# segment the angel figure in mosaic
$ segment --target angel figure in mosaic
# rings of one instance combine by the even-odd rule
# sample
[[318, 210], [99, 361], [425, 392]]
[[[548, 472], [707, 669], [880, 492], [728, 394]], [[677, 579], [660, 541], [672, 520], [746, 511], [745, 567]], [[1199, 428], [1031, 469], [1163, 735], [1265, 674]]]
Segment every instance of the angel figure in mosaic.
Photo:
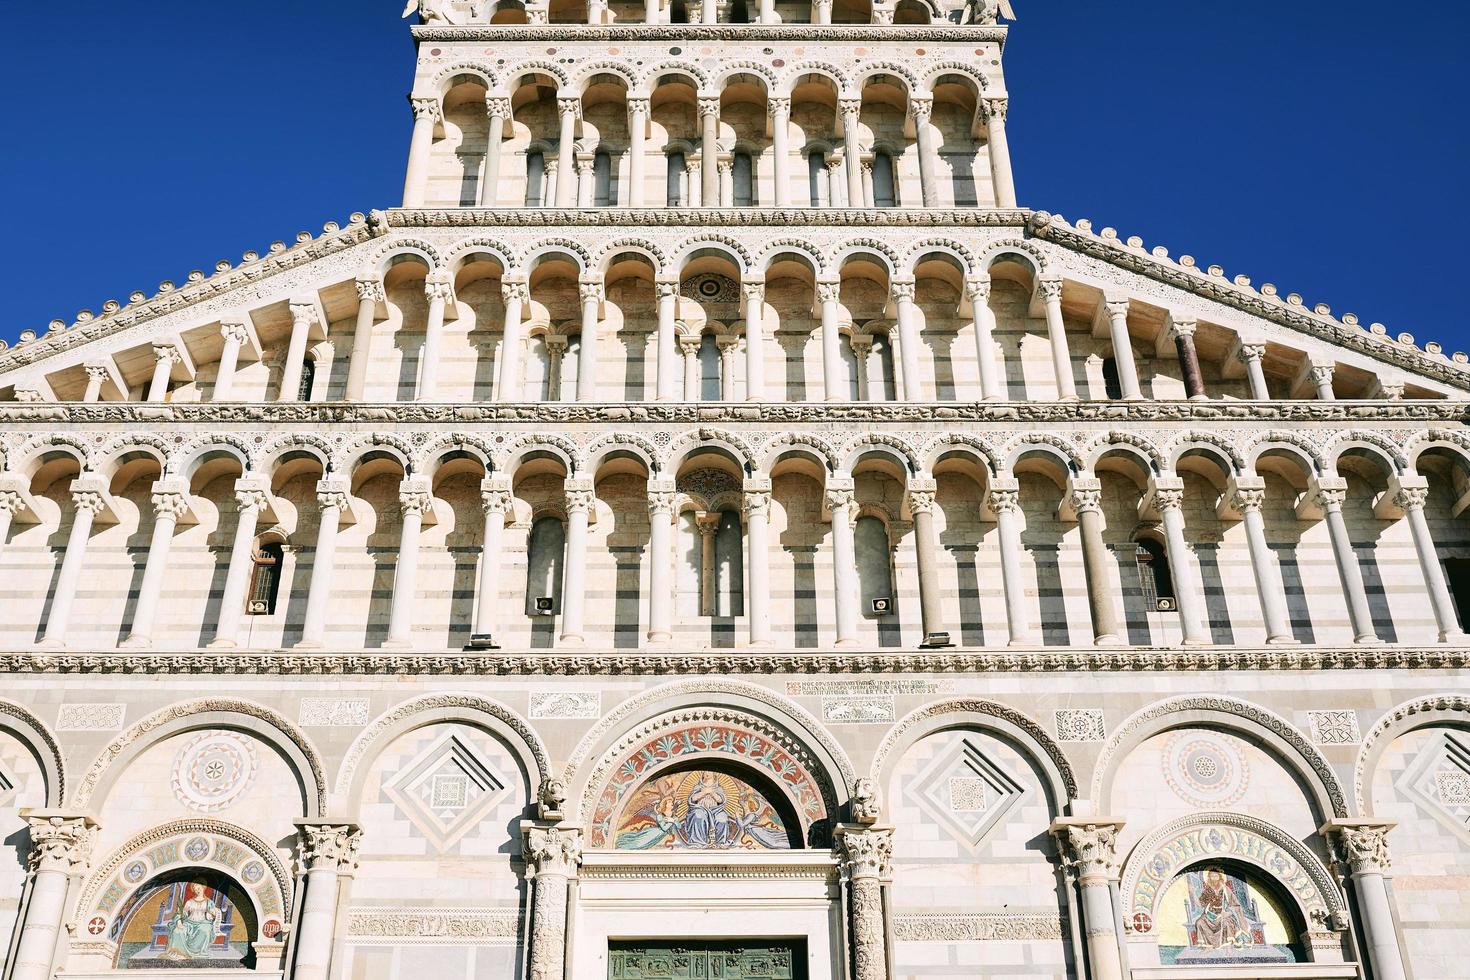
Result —
[[637, 830], [620, 833], [617, 838], [617, 848], [631, 850], [646, 850], [661, 845], [672, 847], [681, 840], [681, 825], [676, 816], [677, 802], [675, 793], [677, 784], [674, 778], [667, 777], [657, 780], [657, 796], [653, 805], [639, 811], [639, 816], [653, 820], [652, 824]]
[[790, 843], [784, 830], [768, 818], [771, 809], [768, 803], [757, 793], [750, 791], [742, 794], [735, 838], [748, 849], [789, 849]]

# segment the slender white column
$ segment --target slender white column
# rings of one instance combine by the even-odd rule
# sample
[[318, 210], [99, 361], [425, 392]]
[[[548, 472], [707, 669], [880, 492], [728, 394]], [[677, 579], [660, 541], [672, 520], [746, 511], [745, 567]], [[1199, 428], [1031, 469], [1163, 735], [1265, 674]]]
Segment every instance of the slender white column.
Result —
[[630, 143], [629, 150], [629, 191], [627, 201], [629, 207], [642, 207], [645, 203], [645, 182], [647, 122], [650, 110], [650, 96], [629, 96], [628, 101]]
[[682, 175], [680, 201], [685, 207], [698, 207], [700, 203], [700, 187], [697, 175], [697, 164], [691, 160], [687, 160], [685, 169]]
[[1057, 276], [1039, 279], [1037, 287], [1043, 300], [1058, 395], [1059, 400], [1076, 400], [1077, 396], [1061, 303], [1063, 280]]
[[44, 647], [64, 647], [69, 627], [70, 616], [85, 559], [92, 527], [96, 517], [106, 506], [107, 484], [100, 476], [84, 475], [73, 479], [71, 491], [74, 504], [74, 516], [47, 619], [47, 626], [41, 642]]
[[523, 342], [522, 331], [522, 307], [530, 301], [528, 285], [524, 282], [503, 280], [502, 293], [504, 304], [504, 319], [499, 368], [497, 372], [497, 397], [500, 402], [521, 401], [524, 396], [520, 355]]
[[856, 375], [857, 401], [882, 401], [886, 399], [886, 393], [883, 389], [881, 378], [875, 379], [869, 373], [869, 359], [871, 355], [872, 337], [865, 335], [852, 335], [847, 339], [853, 352]]
[[849, 98], [839, 99], [839, 109], [844, 129], [844, 162], [846, 171], [848, 207], [861, 207], [864, 199], [861, 165], [861, 152], [859, 122], [862, 103], [861, 98]]
[[566, 974], [569, 879], [576, 877], [582, 858], [581, 830], [577, 828], [532, 824], [528, 822], [522, 825], [523, 843], [523, 859], [532, 893], [528, 980], [565, 980]]
[[656, 24], [661, 23], [661, 5], [660, 0], [645, 0], [645, 24]]
[[1373, 977], [1377, 980], [1406, 980], [1407, 974], [1398, 941], [1398, 932], [1385, 878], [1392, 864], [1385, 836], [1397, 825], [1394, 821], [1367, 819], [1336, 818], [1325, 825], [1320, 832], [1335, 843], [1337, 857], [1351, 879]]
[[1393, 504], [1402, 510], [1409, 524], [1421, 570], [1435, 616], [1441, 642], [1460, 642], [1464, 640], [1454, 603], [1446, 582], [1443, 566], [1425, 516], [1424, 509], [1428, 495], [1427, 479], [1417, 475], [1404, 475], [1395, 478], [1390, 484], [1389, 493]]
[[883, 882], [891, 877], [891, 861], [893, 845], [892, 828], [876, 828], [845, 824], [838, 828], [838, 853], [842, 863], [842, 873], [848, 884], [853, 952], [852, 980], [885, 980], [889, 978], [887, 942], [890, 930], [886, 921]]
[[413, 612], [416, 594], [419, 546], [424, 516], [433, 507], [429, 480], [422, 478], [409, 478], [402, 481], [400, 490], [401, 519], [399, 544], [390, 609], [390, 621], [384, 647], [403, 648], [412, 646]]
[[938, 195], [937, 174], [938, 162], [933, 141], [933, 134], [930, 127], [933, 105], [932, 98], [911, 98], [910, 107], [914, 121], [921, 189], [922, 204], [925, 208], [938, 206]]
[[851, 646], [858, 644], [857, 631], [859, 588], [857, 579], [853, 528], [856, 520], [856, 503], [852, 477], [846, 476], [830, 476], [827, 481], [826, 495], [831, 514], [832, 553], [836, 618], [836, 647]]
[[717, 350], [719, 351], [721, 368], [721, 393], [720, 397], [722, 401], [733, 401], [735, 397], [735, 366], [738, 338], [722, 336], [717, 339]]
[[832, 16], [833, 0], [813, 0], [814, 19], [816, 24], [823, 25], [830, 25]]
[[239, 320], [224, 320], [221, 325], [221, 334], [223, 345], [211, 398], [212, 402], [226, 402], [231, 400], [240, 351], [248, 338], [247, 326]]
[[100, 400], [102, 388], [109, 375], [107, 364], [99, 362], [90, 362], [84, 366], [88, 379], [82, 400], [85, 403], [95, 403]]
[[577, 177], [577, 206], [584, 209], [593, 207], [595, 198], [595, 158], [587, 155], [579, 155], [575, 161]]
[[790, 165], [788, 139], [789, 120], [791, 101], [789, 96], [773, 96], [768, 98], [768, 112], [771, 118], [774, 195], [774, 202], [777, 207], [790, 206]]
[[590, 512], [595, 503], [593, 480], [586, 478], [570, 478], [564, 481], [567, 521], [566, 525], [562, 593], [562, 625], [559, 641], [563, 646], [579, 646], [585, 643], [584, 624], [588, 528]]
[[479, 203], [481, 207], [495, 207], [498, 203], [499, 195], [498, 191], [506, 120], [511, 118], [511, 99], [504, 96], [489, 96], [486, 101], [488, 125], [487, 136], [487, 148], [479, 191]]
[[921, 647], [946, 647], [951, 645], [950, 638], [943, 616], [938, 559], [941, 550], [934, 524], [934, 509], [936, 504], [937, 484], [933, 478], [917, 477], [909, 481], [908, 498], [914, 529], [914, 544], [917, 562], [923, 638]]
[[702, 0], [702, 23], [706, 25], [712, 25], [717, 23], [717, 0]]
[[1343, 512], [1347, 491], [1347, 481], [1340, 477], [1319, 477], [1312, 480], [1308, 492], [1309, 496], [1322, 511], [1328, 530], [1350, 620], [1354, 634], [1354, 643], [1373, 644], [1380, 642], [1374, 627], [1359, 562]]
[[306, 301], [293, 301], [289, 304], [292, 326], [277, 398], [278, 402], [300, 401], [300, 387], [310, 330], [317, 320], [317, 308], [315, 303]]
[[346, 479], [331, 477], [320, 480], [317, 485], [317, 498], [320, 510], [319, 526], [308, 593], [302, 636], [296, 645], [303, 648], [321, 647], [324, 636], [327, 610], [331, 599], [330, 593], [334, 569], [337, 535], [342, 514], [349, 506], [349, 488]]
[[746, 609], [750, 647], [768, 647], [771, 642], [769, 550], [769, 518], [771, 502], [771, 481], [768, 477], [746, 478], [743, 483], [747, 550], [745, 565], [748, 579], [746, 598]]
[[989, 305], [991, 290], [991, 278], [987, 275], [968, 279], [966, 283], [967, 296], [970, 300], [982, 400], [1004, 400], [1006, 392], [1001, 370], [1002, 366], [999, 351], [994, 341], [995, 316]]
[[721, 207], [729, 208], [734, 206], [733, 159], [721, 159], [718, 164], [718, 181], [720, 189], [719, 203]]
[[1021, 509], [1019, 501], [1019, 482], [1013, 477], [1002, 477], [991, 478], [987, 501], [988, 509], [995, 514], [1002, 567], [1002, 581], [1007, 610], [1008, 636], [1010, 645], [1034, 645], [1036, 641], [1032, 628], [1026, 600], [1026, 587], [1022, 573]]
[[551, 207], [555, 205], [558, 197], [560, 183], [558, 179], [558, 161], [554, 158], [545, 158], [544, 163], [544, 170], [543, 191], [541, 201], [542, 207]]
[[1105, 300], [1110, 327], [1110, 336], [1122, 400], [1143, 400], [1127, 320], [1130, 304], [1128, 298], [1109, 298]]
[[816, 283], [816, 291], [821, 310], [820, 321], [825, 399], [829, 401], [845, 401], [849, 398], [842, 364], [838, 326], [838, 304], [840, 296], [840, 283], [835, 280]]
[[745, 282], [743, 286], [745, 297], [746, 377], [747, 401], [761, 401], [764, 395], [765, 342], [763, 321], [765, 282]]
[[446, 306], [453, 298], [453, 285], [447, 270], [436, 270], [427, 277], [425, 285], [428, 308], [424, 342], [420, 352], [418, 388], [416, 395], [417, 401], [434, 401], [439, 397], [438, 380]]
[[403, 203], [406, 208], [421, 207], [426, 200], [429, 163], [432, 146], [434, 127], [442, 118], [442, 108], [438, 98], [423, 98], [413, 97], [411, 101], [414, 119], [403, 197]]
[[656, 339], [656, 397], [658, 401], [673, 401], [680, 399], [679, 388], [680, 377], [676, 345], [676, 326], [677, 302], [679, 282], [661, 279], [656, 284], [658, 303], [658, 317]]
[[22, 810], [20, 815], [27, 821], [30, 845], [27, 857], [30, 874], [29, 891], [23, 904], [24, 918], [18, 925], [19, 939], [16, 945], [14, 963], [8, 976], [13, 980], [51, 980], [59, 946], [63, 938], [63, 928], [71, 879], [84, 873], [89, 863], [92, 844], [99, 824], [88, 815], [66, 810]]
[[150, 402], [166, 402], [173, 365], [182, 362], [182, 357], [176, 346], [169, 344], [154, 344], [153, 349], [155, 363], [146, 400]]
[[1251, 399], [1265, 401], [1271, 398], [1263, 368], [1263, 359], [1266, 347], [1265, 343], [1242, 342], [1236, 352], [1236, 358], [1245, 365]]
[[510, 481], [509, 477], [487, 476], [481, 481], [481, 498], [485, 519], [480, 558], [474, 622], [472, 635], [490, 640], [485, 646], [493, 646], [493, 637], [497, 624], [497, 614], [500, 598], [500, 567], [502, 556], [502, 541], [505, 524], [513, 506]]
[[1145, 502], [1145, 509], [1156, 509], [1160, 514], [1166, 541], [1168, 562], [1178, 604], [1183, 643], [1187, 645], [1208, 645], [1211, 641], [1205, 622], [1203, 595], [1184, 534], [1185, 525], [1182, 506], [1183, 496], [1183, 479], [1176, 477], [1156, 477], [1151, 482], [1149, 495]]
[[1117, 612], [1113, 599], [1116, 589], [1109, 571], [1110, 560], [1103, 536], [1102, 490], [1100, 481], [1094, 478], [1073, 477], [1070, 481], [1064, 507], [1077, 517], [1082, 547], [1090, 613], [1093, 625], [1094, 643], [1099, 646], [1120, 644]]
[[1323, 401], [1330, 401], [1335, 400], [1335, 393], [1333, 387], [1333, 378], [1335, 371], [1335, 366], [1329, 363], [1323, 364], [1314, 363], [1309, 368], [1317, 399]]
[[650, 644], [668, 643], [672, 638], [673, 572], [673, 534], [675, 482], [670, 480], [649, 480], [647, 490], [650, 521], [649, 552], [649, 612], [647, 639]]
[[1008, 109], [1008, 99], [986, 99], [984, 103], [988, 133], [988, 148], [996, 197], [996, 206], [1002, 208], [1016, 208], [1017, 200], [1005, 126]]
[[698, 109], [702, 131], [700, 163], [701, 175], [701, 205], [705, 207], [716, 207], [719, 203], [719, 188], [717, 163], [719, 159], [718, 139], [720, 115], [720, 99], [718, 95], [699, 95], [698, 100]]
[[871, 160], [864, 160], [861, 165], [863, 194], [862, 206], [872, 208], [876, 206], [875, 189], [873, 174], [873, 164]]
[[1049, 831], [1057, 839], [1065, 870], [1080, 889], [1089, 963], [1088, 980], [1122, 980], [1124, 975], [1120, 951], [1120, 939], [1112, 894], [1118, 882], [1121, 864], [1117, 854], [1117, 838], [1125, 823], [1120, 817], [1062, 817], [1053, 822]]
[[924, 401], [925, 389], [920, 373], [918, 351], [921, 342], [917, 325], [915, 304], [916, 282], [910, 280], [894, 280], [891, 284], [891, 292], [896, 302], [900, 344], [900, 358], [904, 399], [909, 402]]
[[684, 401], [702, 401], [701, 379], [698, 358], [700, 346], [700, 336], [679, 337], [679, 345], [682, 356], [684, 372], [683, 379]]
[[1231, 507], [1240, 512], [1245, 531], [1268, 644], [1296, 643], [1290, 627], [1289, 616], [1279, 570], [1266, 538], [1263, 511], [1265, 488], [1264, 478], [1255, 476], [1240, 476], [1232, 479], [1226, 497]]
[[606, 0], [591, 0], [588, 4], [588, 22], [589, 26], [601, 25], [604, 21], [607, 8]]
[[718, 610], [717, 594], [715, 538], [719, 527], [720, 514], [716, 512], [700, 512], [696, 514], [695, 527], [700, 536], [701, 557], [700, 562], [700, 616], [714, 617]]
[[773, 24], [777, 22], [774, 4], [774, 0], [760, 0], [759, 4], [758, 21], [761, 24]]
[[386, 300], [382, 281], [376, 277], [361, 276], [355, 282], [358, 299], [358, 308], [349, 360], [348, 372], [343, 398], [348, 401], [358, 401], [362, 400], [371, 353], [372, 333], [379, 305]]
[[576, 191], [575, 168], [575, 138], [576, 126], [581, 114], [581, 101], [579, 97], [559, 96], [557, 101], [560, 121], [558, 153], [558, 180], [555, 197], [555, 205], [560, 208], [573, 206]]
[[305, 872], [303, 876], [304, 895], [292, 942], [295, 946], [293, 980], [327, 980], [330, 971], [336, 931], [336, 916], [339, 899], [340, 877], [352, 875], [357, 867], [361, 832], [358, 826], [347, 821], [298, 820], [299, 850]]
[[580, 284], [581, 314], [581, 328], [577, 383], [577, 401], [593, 401], [597, 395], [596, 380], [599, 314], [603, 296], [603, 283], [597, 280], [582, 280]]
[[216, 624], [215, 635], [210, 647], [232, 648], [238, 645], [241, 621], [254, 562], [254, 541], [260, 516], [269, 502], [269, 480], [262, 477], [246, 476], [237, 480], [235, 485], [238, 519]]
[[180, 518], [189, 511], [187, 482], [181, 478], [163, 478], [153, 484], [151, 497], [154, 510], [154, 525], [129, 635], [123, 642], [124, 647], [146, 647], [151, 645], [156, 614], [170, 555], [173, 536]]

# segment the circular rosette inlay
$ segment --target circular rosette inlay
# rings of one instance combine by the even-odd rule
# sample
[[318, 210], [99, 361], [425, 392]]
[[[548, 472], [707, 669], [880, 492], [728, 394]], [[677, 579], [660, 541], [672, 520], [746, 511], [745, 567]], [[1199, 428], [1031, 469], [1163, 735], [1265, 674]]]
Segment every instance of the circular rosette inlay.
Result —
[[172, 785], [176, 797], [187, 807], [202, 812], [216, 812], [232, 805], [250, 787], [258, 767], [258, 759], [252, 741], [246, 736], [231, 732], [212, 732], [198, 736], [183, 749], [175, 760]]
[[1168, 784], [1179, 797], [1192, 805], [1204, 808], [1228, 805], [1238, 801], [1244, 794], [1248, 785], [1249, 769], [1247, 761], [1237, 745], [1227, 736], [1194, 731], [1177, 733], [1167, 742], [1164, 772]]

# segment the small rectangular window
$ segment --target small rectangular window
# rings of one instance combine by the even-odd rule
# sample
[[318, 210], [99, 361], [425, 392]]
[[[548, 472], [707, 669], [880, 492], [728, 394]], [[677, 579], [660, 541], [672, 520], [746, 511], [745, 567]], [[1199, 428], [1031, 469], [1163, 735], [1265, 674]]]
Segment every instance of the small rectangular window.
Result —
[[270, 615], [275, 613], [279, 590], [283, 551], [280, 543], [271, 543], [258, 548], [253, 556], [252, 576], [246, 602], [246, 613], [250, 615]]

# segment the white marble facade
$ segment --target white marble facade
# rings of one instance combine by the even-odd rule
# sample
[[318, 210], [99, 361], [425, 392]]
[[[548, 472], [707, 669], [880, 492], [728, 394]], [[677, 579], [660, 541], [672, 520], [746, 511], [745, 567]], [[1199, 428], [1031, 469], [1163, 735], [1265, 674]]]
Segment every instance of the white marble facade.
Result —
[[499, 3], [420, 2], [405, 202], [84, 313], [0, 351], [0, 837], [0, 948], [6, 980], [255, 973], [318, 980], [418, 977], [577, 980], [698, 976], [706, 961], [753, 980], [1436, 978], [1470, 976], [1470, 700], [1467, 358], [1089, 224], [1017, 205], [1005, 134], [1007, 3]]

